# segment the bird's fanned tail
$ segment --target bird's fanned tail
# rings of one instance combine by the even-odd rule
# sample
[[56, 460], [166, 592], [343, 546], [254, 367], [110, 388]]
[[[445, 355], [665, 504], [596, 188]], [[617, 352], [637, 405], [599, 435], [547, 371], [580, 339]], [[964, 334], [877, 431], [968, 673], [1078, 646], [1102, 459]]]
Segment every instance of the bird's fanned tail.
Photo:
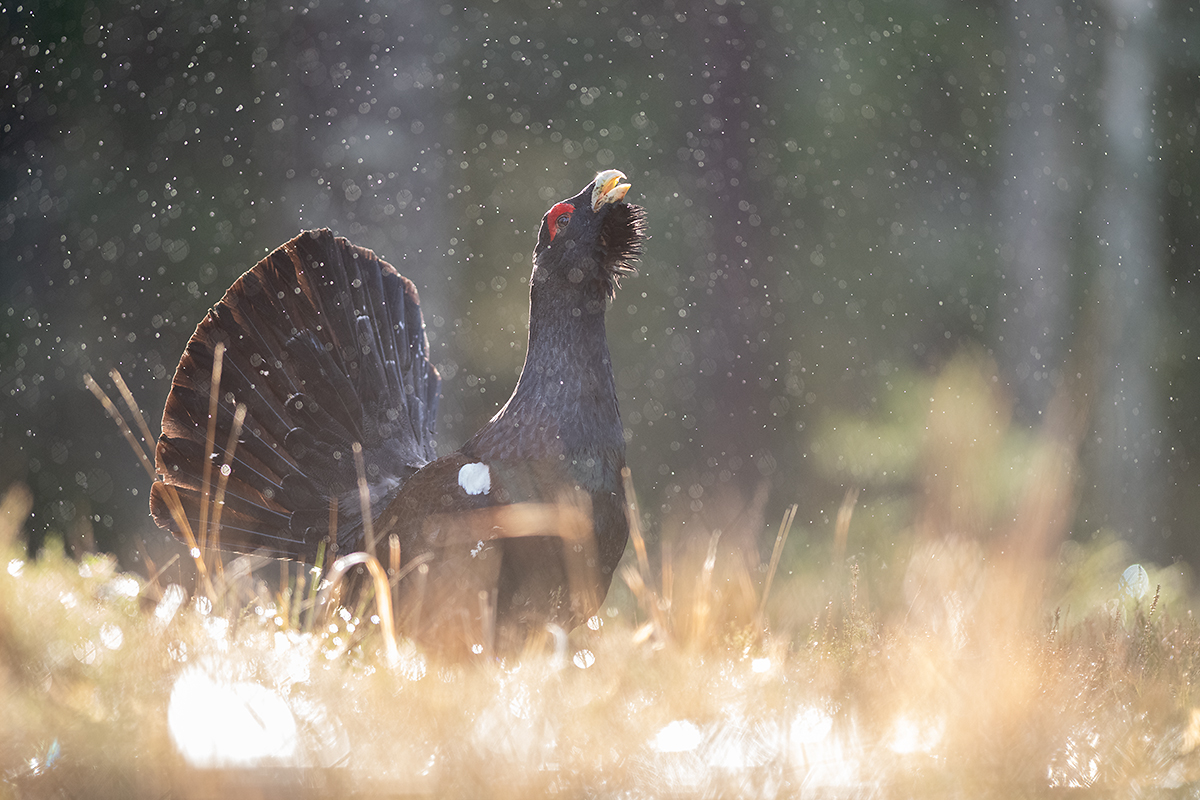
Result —
[[[215, 487], [237, 404], [246, 404], [246, 416], [227, 481], [220, 525], [221, 546], [234, 550], [311, 560], [328, 532], [330, 498], [337, 499], [337, 539], [342, 551], [360, 544], [362, 525], [352, 444], [361, 443], [374, 515], [381, 511], [407, 477], [432, 459], [439, 377], [430, 360], [417, 292], [413, 284], [372, 253], [324, 230], [304, 232], [271, 253], [238, 280], [198, 326], [181, 359], [165, 409], [155, 462], [163, 481], [152, 487], [151, 510], [157, 523], [179, 534], [179, 526], [170, 511], [169, 486], [173, 487], [194, 530], [199, 527], [205, 459], [211, 459], [210, 487]], [[219, 341], [225, 347], [212, 452], [206, 452], [214, 350]]]

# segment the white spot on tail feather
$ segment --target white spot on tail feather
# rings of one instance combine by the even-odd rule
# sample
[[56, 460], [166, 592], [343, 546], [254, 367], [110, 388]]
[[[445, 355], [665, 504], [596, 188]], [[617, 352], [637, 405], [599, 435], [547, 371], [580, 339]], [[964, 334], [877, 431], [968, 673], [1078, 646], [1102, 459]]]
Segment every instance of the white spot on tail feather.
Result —
[[490, 471], [488, 466], [483, 463], [470, 463], [462, 466], [458, 474], [458, 482], [461, 488], [469, 495], [477, 495], [489, 493], [491, 486]]

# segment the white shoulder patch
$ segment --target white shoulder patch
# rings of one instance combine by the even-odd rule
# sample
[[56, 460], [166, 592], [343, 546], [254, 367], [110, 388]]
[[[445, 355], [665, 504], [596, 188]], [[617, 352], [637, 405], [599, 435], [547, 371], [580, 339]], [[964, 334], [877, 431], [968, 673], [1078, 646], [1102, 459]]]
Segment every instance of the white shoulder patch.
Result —
[[486, 463], [470, 463], [462, 466], [458, 473], [458, 482], [461, 488], [469, 495], [477, 495], [489, 493], [491, 487], [490, 470]]

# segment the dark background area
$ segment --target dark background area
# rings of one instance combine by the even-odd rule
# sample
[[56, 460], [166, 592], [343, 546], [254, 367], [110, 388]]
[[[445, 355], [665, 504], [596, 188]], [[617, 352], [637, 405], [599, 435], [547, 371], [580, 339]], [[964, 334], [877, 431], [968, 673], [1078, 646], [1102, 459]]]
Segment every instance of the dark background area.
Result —
[[[455, 449], [508, 397], [523, 359], [530, 255], [543, 211], [609, 167], [632, 178], [631, 200], [647, 207], [651, 236], [641, 268], [609, 309], [609, 333], [635, 483], [653, 536], [726, 528], [752, 563], [771, 547], [766, 530], [793, 501], [811, 537], [827, 536], [846, 488], [861, 487], [868, 510], [922, 493], [907, 449], [919, 447], [928, 382], [963, 351], [994, 367], [995, 388], [1013, 411], [1005, 436], [1059, 435], [1079, 454], [1072, 536], [1084, 538], [1105, 530], [1130, 542], [1143, 559], [1200, 561], [1200, 289], [1197, 285], [1200, 10], [1191, 2], [852, 0], [837, 3], [411, 2], [89, 2], [38, 0], [4, 7], [0, 26], [0, 484], [27, 481], [37, 500], [28, 531], [33, 549], [50, 533], [116, 552], [131, 566], [169, 546], [147, 516], [148, 477], [82, 381], [86, 371], [111, 391], [108, 370], [118, 368], [154, 425], [179, 356], [196, 323], [239, 274], [301, 228], [326, 226], [382, 255], [418, 285], [443, 388], [439, 448]], [[1053, 431], [1054, 398], [1067, 398], [1085, 419], [1082, 427]], [[858, 451], [827, 457], [847, 419], [862, 421]], [[882, 513], [893, 541], [911, 520]]]

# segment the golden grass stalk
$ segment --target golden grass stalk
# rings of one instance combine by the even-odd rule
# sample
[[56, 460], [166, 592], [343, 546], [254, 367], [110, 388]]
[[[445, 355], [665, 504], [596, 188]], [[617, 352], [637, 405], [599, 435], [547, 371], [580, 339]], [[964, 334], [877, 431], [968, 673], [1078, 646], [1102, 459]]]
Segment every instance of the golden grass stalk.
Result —
[[631, 567], [623, 568], [621, 572], [623, 578], [657, 629], [664, 635], [668, 634], [667, 620], [652, 586], [647, 549], [640, 525], [640, 513], [629, 467], [624, 467], [621, 472], [627, 501], [626, 512], [629, 522], [630, 536], [633, 542], [638, 564], [636, 571]]
[[15, 540], [22, 525], [33, 509], [33, 494], [27, 485], [18, 482], [9, 487], [0, 501], [0, 553], [7, 550]]
[[224, 342], [218, 342], [214, 348], [213, 355], [214, 359], [210, 387], [209, 409], [204, 452], [205, 456], [202, 471], [201, 494], [199, 516], [200, 549], [207, 552], [209, 506], [210, 498], [213, 447], [215, 443], [217, 414], [219, 403], [219, 392], [225, 347]]
[[[220, 546], [220, 522], [223, 510], [225, 494], [229, 477], [232, 472], [232, 463], [247, 411], [245, 404], [239, 403], [236, 408], [230, 432], [225, 449], [225, 457], [220, 472], [215, 500], [212, 525], [213, 529], [213, 549], [218, 550]], [[223, 568], [221, 558], [215, 558], [218, 577], [222, 574]]]
[[157, 579], [179, 560], [179, 553], [172, 554], [163, 566], [158, 567], [145, 551], [144, 545], [142, 551], [143, 560], [147, 570], [148, 577], [146, 581], [146, 586], [154, 588], [156, 596], [161, 598], [162, 594], [162, 588]]
[[195, 537], [181, 500], [175, 487], [164, 482], [163, 486], [167, 504], [172, 516], [184, 538], [185, 543], [197, 569], [204, 589], [209, 599], [215, 602], [218, 595], [212, 583], [204, 554]]
[[[384, 639], [388, 663], [394, 666], [399, 659], [387, 573], [377, 559], [368, 553], [359, 551], [337, 559], [330, 568], [325, 587], [319, 592], [318, 605], [324, 608], [326, 614], [331, 612], [334, 604], [329, 601], [350, 570], [359, 565], [365, 565], [371, 575], [380, 625]], [[323, 624], [328, 624], [328, 617], [322, 620]]]
[[153, 462], [135, 436], [120, 411], [89, 373], [85, 373], [83, 377], [85, 385], [100, 402], [110, 417], [117, 425], [122, 434], [136, 454], [151, 480], [156, 479], [156, 473]]
[[[326, 547], [326, 542], [323, 540], [318, 543], [316, 556], [314, 565], [305, 571], [312, 575], [308, 596], [304, 603], [304, 607], [310, 610], [306, 623], [303, 628], [305, 632], [310, 632], [316, 615], [315, 610], [317, 602], [318, 591], [320, 587], [327, 552]], [[336, 498], [331, 498], [331, 506], [336, 511]], [[332, 519], [336, 522], [336, 513], [331, 512]]]
[[362, 448], [360, 442], [353, 442], [352, 447], [353, 455], [357, 473], [357, 481], [359, 500], [363, 523], [365, 540], [365, 551], [377, 558], [375, 534], [371, 512], [369, 487], [367, 483], [365, 466]]
[[832, 563], [836, 569], [840, 569], [841, 563], [845, 555], [849, 529], [860, 491], [859, 487], [853, 487], [847, 491], [837, 513], [835, 525], [835, 534]]
[[389, 550], [389, 566], [388, 573], [393, 579], [400, 569], [401, 565], [401, 547], [399, 537], [396, 533], [391, 533], [388, 538]]
[[[166, 502], [172, 516], [182, 535], [197, 568], [203, 588], [210, 600], [216, 601], [217, 593], [211, 581], [203, 550], [197, 541], [175, 487], [168, 484], [164, 484]], [[99, 401], [116, 424], [139, 459], [151, 480], [157, 480], [157, 475], [151, 458], [133, 433], [121, 412], [89, 373], [83, 375], [86, 386]], [[120, 386], [125, 387], [122, 393], [131, 407], [137, 408], [136, 402], [122, 380]], [[141, 419], [141, 425], [146, 425], [139, 411], [136, 416]], [[154, 437], [148, 436], [147, 443]], [[143, 433], [149, 433], [148, 428]]]
[[114, 367], [109, 372], [110, 377], [123, 399], [142, 435], [145, 447], [152, 453], [155, 445], [156, 438], [152, 433], [132, 393], [118, 370]]
[[702, 645], [706, 643], [713, 631], [709, 621], [714, 598], [713, 575], [716, 564], [717, 547], [722, 534], [721, 529], [715, 529], [710, 536], [707, 551], [701, 570], [698, 588], [693, 603], [690, 640], [693, 645]]
[[775, 541], [757, 612], [755, 618], [755, 627], [757, 631], [762, 632], [766, 606], [783, 551], [798, 510], [798, 504], [793, 504], [786, 509], [780, 524]]

